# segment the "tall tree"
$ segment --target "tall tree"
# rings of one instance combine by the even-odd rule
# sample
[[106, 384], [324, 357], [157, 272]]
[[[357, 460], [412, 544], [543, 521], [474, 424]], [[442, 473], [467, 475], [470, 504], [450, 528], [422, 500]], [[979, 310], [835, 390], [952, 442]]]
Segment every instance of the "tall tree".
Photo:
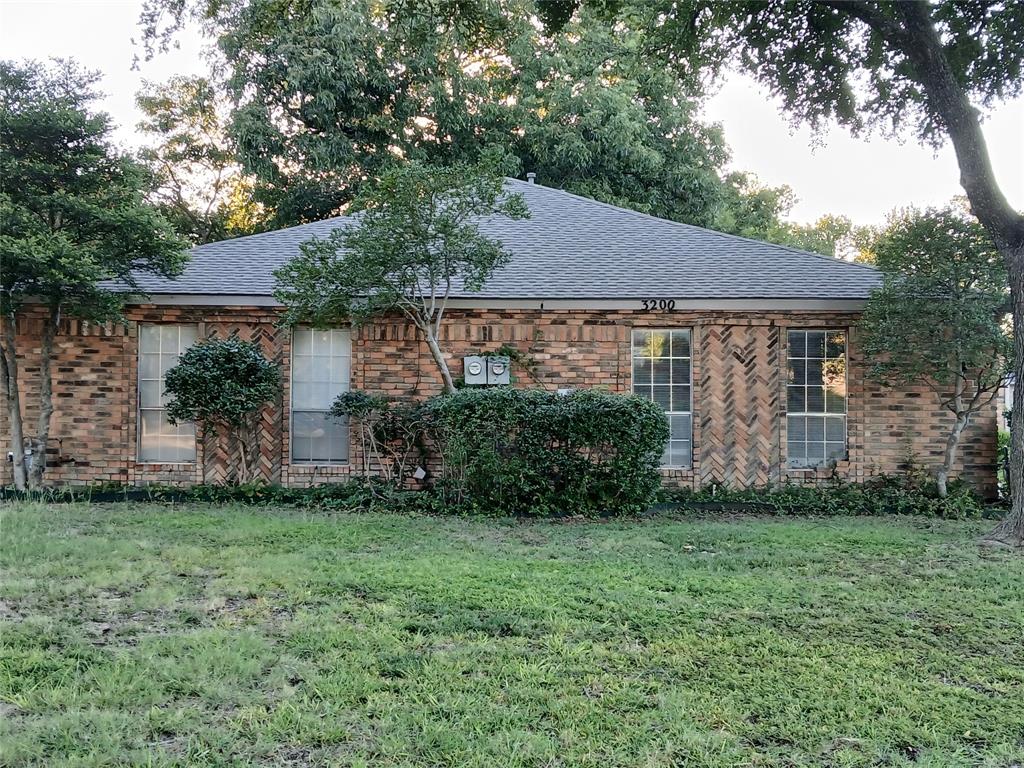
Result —
[[872, 246], [875, 264], [883, 272], [883, 285], [873, 293], [863, 316], [865, 358], [873, 362], [868, 375], [886, 384], [923, 384], [930, 387], [953, 416], [936, 476], [939, 495], [945, 498], [962, 436], [971, 419], [997, 396], [1012, 363], [1012, 342], [1006, 323], [1009, 307], [1005, 265], [982, 226], [961, 208], [952, 205], [942, 209], [906, 209], [895, 214]]
[[[143, 199], [152, 182], [144, 166], [118, 151], [111, 142], [109, 117], [93, 110], [95, 74], [84, 72], [71, 62], [57, 62], [52, 66], [0, 61], [0, 312], [4, 326], [0, 348], [0, 379], [6, 396], [16, 488], [38, 487], [42, 481], [53, 411], [51, 366], [54, 343], [62, 318], [72, 316], [101, 322], [118, 316], [122, 295], [136, 286], [132, 274], [147, 271], [171, 277], [180, 272], [186, 260], [185, 243], [176, 236], [169, 222]], [[17, 322], [28, 311], [40, 311], [43, 317], [36, 428], [31, 438], [32, 464], [26, 469], [22, 394], [18, 386], [18, 357], [27, 351], [18, 347]]]
[[252, 198], [252, 180], [242, 174], [226, 131], [227, 110], [213, 84], [208, 78], [179, 76], [160, 84], [147, 83], [135, 99], [145, 118], [138, 124], [139, 131], [154, 142], [140, 151], [141, 158], [152, 170], [156, 182], [151, 199], [180, 232], [196, 245], [259, 231], [267, 213]]
[[[874, 127], [893, 132], [911, 130], [919, 140], [938, 146], [948, 139], [956, 152], [962, 185], [973, 211], [1003, 258], [1009, 277], [1013, 309], [1016, 379], [1024, 381], [1024, 216], [1010, 205], [996, 181], [981, 124], [983, 109], [1020, 94], [1024, 81], [1024, 3], [1001, 0], [788, 0], [784, 2], [692, 0], [583, 0], [581, 9], [579, 0], [540, 0], [540, 10], [551, 28], [571, 22], [574, 13], [602, 12], [609, 26], [648, 30], [652, 53], [673, 64], [684, 78], [738, 67], [748, 72], [780, 99], [789, 115], [814, 127], [835, 120], [857, 134]], [[990, 538], [1024, 546], [1024, 494], [1015, 494], [1012, 509]], [[1010, 471], [1014, 488], [1024, 482], [1024, 419], [1012, 422]], [[1024, 386], [1016, 388], [1014, 410], [1024, 408]]]
[[489, 277], [511, 257], [501, 244], [480, 233], [478, 223], [481, 217], [501, 216], [516, 220], [530, 215], [521, 194], [504, 194], [502, 178], [486, 166], [456, 166], [440, 169], [413, 162], [386, 169], [378, 182], [357, 201], [358, 216], [352, 218], [350, 225], [331, 234], [328, 238], [304, 244], [302, 254], [275, 273], [278, 285], [275, 295], [286, 307], [286, 321], [324, 326], [347, 320], [361, 321], [391, 313], [403, 313], [423, 335], [447, 393], [456, 391], [440, 342], [446, 307], [453, 288], [478, 291]]
[[472, 163], [496, 146], [511, 158], [510, 172], [536, 171], [538, 182], [675, 220], [761, 235], [746, 206], [747, 191], [722, 175], [729, 155], [719, 127], [700, 123], [694, 112], [700, 84], [682, 80], [668, 65], [639, 59], [645, 33], [635, 30], [610, 30], [598, 19], [584, 15], [556, 34], [546, 34], [536, 20], [534, 0], [473, 0], [457, 3], [431, 3], [402, 0], [282, 0], [272, 3], [237, 0], [147, 0], [143, 24], [151, 44], [160, 40], [163, 23], [196, 18], [217, 46], [224, 64], [224, 87], [232, 104], [231, 131], [246, 172], [255, 176], [257, 196], [275, 211], [279, 226], [333, 215], [350, 203], [362, 185], [396, 157], [435, 164]]
[[855, 225], [848, 217], [826, 213], [811, 224], [798, 224], [784, 221], [768, 232], [767, 238], [773, 242], [839, 258], [851, 258], [861, 261], [871, 261], [867, 252], [871, 242], [879, 235], [875, 227], [864, 225]]

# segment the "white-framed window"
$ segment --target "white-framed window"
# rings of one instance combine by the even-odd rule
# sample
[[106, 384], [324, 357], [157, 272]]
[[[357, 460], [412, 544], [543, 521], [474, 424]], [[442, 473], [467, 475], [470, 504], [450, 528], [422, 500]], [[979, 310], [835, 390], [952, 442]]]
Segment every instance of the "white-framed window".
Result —
[[788, 331], [787, 430], [787, 462], [790, 467], [814, 467], [845, 459], [847, 455], [847, 331], [842, 329], [800, 329]]
[[140, 324], [139, 329], [138, 411], [138, 437], [137, 460], [141, 462], [164, 463], [192, 463], [196, 461], [196, 442], [194, 425], [189, 423], [170, 424], [166, 413], [165, 376], [168, 370], [176, 365], [182, 353], [196, 342], [198, 335], [198, 326], [189, 324]]
[[691, 329], [634, 329], [632, 335], [632, 385], [634, 393], [652, 400], [667, 413], [670, 424], [670, 439], [666, 447], [662, 462], [665, 467], [689, 468], [692, 464], [692, 370]]
[[336, 329], [320, 330], [309, 328], [294, 328], [292, 339], [291, 412], [291, 458], [293, 462], [322, 464], [345, 463], [349, 460], [349, 432], [347, 419], [332, 417], [329, 413], [331, 406], [338, 395], [349, 390], [351, 363], [351, 336], [348, 330]]

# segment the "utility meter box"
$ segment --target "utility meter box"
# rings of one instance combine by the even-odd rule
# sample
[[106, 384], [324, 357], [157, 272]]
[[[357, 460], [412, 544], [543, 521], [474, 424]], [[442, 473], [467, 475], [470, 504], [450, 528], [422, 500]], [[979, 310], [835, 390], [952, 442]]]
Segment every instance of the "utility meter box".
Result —
[[464, 357], [464, 381], [467, 386], [498, 385], [510, 385], [510, 359], [506, 356], [481, 356], [473, 355]]
[[506, 385], [510, 384], [510, 358], [503, 356], [490, 356], [486, 358], [487, 368], [487, 383], [490, 385]]
[[488, 384], [488, 373], [487, 358], [480, 356], [466, 356], [464, 359], [464, 381], [467, 386], [478, 386]]

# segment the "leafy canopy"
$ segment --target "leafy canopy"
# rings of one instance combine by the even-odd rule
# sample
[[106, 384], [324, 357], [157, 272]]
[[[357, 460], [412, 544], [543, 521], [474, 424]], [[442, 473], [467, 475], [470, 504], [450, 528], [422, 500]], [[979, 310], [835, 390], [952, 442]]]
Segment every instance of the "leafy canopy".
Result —
[[945, 402], [956, 388], [958, 378], [980, 392], [980, 398], [994, 391], [1009, 370], [1012, 359], [1012, 340], [1006, 326], [1009, 304], [1008, 278], [1003, 261], [984, 228], [960, 206], [952, 205], [939, 209], [909, 209], [896, 213], [871, 248], [876, 265], [883, 273], [883, 286], [872, 295], [863, 317], [865, 357], [873, 361], [869, 374], [886, 383], [932, 383]]
[[418, 328], [436, 334], [446, 300], [454, 287], [478, 291], [489, 276], [510, 258], [500, 243], [485, 237], [478, 228], [479, 218], [501, 216], [516, 219], [529, 217], [521, 195], [504, 193], [502, 178], [485, 166], [432, 167], [413, 162], [386, 169], [379, 181], [357, 201], [351, 224], [332, 233], [329, 237], [304, 243], [301, 255], [274, 273], [278, 281], [275, 295], [286, 308], [287, 322], [327, 325], [346, 319], [361, 321], [394, 311], [404, 312]]
[[227, 113], [221, 94], [208, 78], [177, 76], [164, 83], [146, 83], [135, 100], [144, 117], [137, 129], [153, 142], [141, 151], [141, 158], [151, 169], [156, 182], [152, 195], [154, 202], [173, 223], [178, 231], [194, 243], [205, 243], [260, 231], [266, 214], [252, 199], [252, 181], [242, 174], [226, 130]]
[[71, 62], [56, 62], [48, 67], [37, 62], [0, 62], [0, 255], [0, 308], [6, 315], [16, 311], [28, 297], [41, 299], [52, 310], [100, 321], [117, 315], [124, 292], [136, 286], [132, 273], [151, 272], [166, 276], [179, 274], [187, 258], [184, 242], [178, 238], [169, 222], [144, 199], [151, 181], [145, 167], [116, 149], [110, 139], [111, 125], [107, 115], [93, 111], [97, 74], [84, 72]]
[[759, 236], [767, 230], [760, 215], [775, 223], [786, 201], [781, 194], [748, 207], [745, 176], [723, 177], [729, 154], [719, 127], [699, 122], [695, 113], [700, 83], [682, 80], [667, 64], [643, 55], [647, 32], [639, 28], [611, 29], [586, 8], [560, 32], [547, 34], [537, 20], [534, 0], [410, 4], [396, 0], [286, 0], [256, 4], [243, 0], [148, 0], [143, 24], [151, 43], [160, 40], [166, 20], [197, 18], [217, 46], [225, 67], [224, 89], [232, 103], [231, 132], [246, 172], [254, 175], [258, 198], [275, 211], [277, 225], [316, 220], [339, 213], [381, 169], [398, 158], [433, 164], [473, 163], [497, 147], [510, 158], [509, 175], [535, 171], [538, 182], [662, 217]]
[[165, 381], [166, 393], [172, 397], [167, 406], [167, 415], [172, 422], [194, 422], [238, 429], [248, 426], [252, 416], [277, 397], [281, 390], [280, 366], [266, 359], [257, 344], [233, 337], [226, 339], [209, 339], [192, 346], [182, 355], [177, 364], [167, 372]]
[[[861, 0], [791, 0], [787, 2], [692, 0], [538, 0], [550, 29], [555, 29], [592, 5], [609, 22], [622, 27], [649, 30], [651, 47], [675, 66], [681, 76], [693, 81], [708, 72], [734, 67], [746, 70], [783, 102], [786, 112], [797, 121], [814, 127], [832, 119], [857, 132], [873, 127], [894, 130], [910, 124], [921, 138], [938, 145], [945, 140], [946, 125], [939, 113], [940, 105], [922, 85], [921, 63], [911, 55], [917, 36], [910, 33], [905, 18], [914, 2], [872, 2]], [[971, 102], [983, 108], [1018, 95], [1024, 83], [1024, 4], [1002, 0], [940, 0], [924, 4], [927, 21], [937, 30], [943, 55], [955, 80]]]

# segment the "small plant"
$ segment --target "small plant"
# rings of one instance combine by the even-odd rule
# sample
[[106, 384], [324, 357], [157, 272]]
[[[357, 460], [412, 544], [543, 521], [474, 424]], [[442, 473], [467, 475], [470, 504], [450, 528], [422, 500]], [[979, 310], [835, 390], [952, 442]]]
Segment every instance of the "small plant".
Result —
[[359, 391], [350, 391], [339, 396], [334, 403], [330, 413], [334, 416], [347, 417], [358, 428], [364, 477], [378, 476], [387, 484], [395, 488], [404, 488], [413, 468], [414, 460], [421, 457], [422, 439], [426, 426], [423, 410], [414, 405], [394, 401], [382, 396], [369, 394]]
[[[260, 411], [280, 394], [281, 388], [280, 366], [265, 359], [258, 345], [233, 337], [225, 340], [210, 339], [196, 344], [183, 354], [178, 364], [167, 372], [165, 381], [166, 393], [172, 398], [167, 407], [167, 414], [172, 423], [193, 421], [200, 427], [204, 446], [211, 436], [221, 437], [221, 431], [238, 445], [241, 462], [235, 478], [241, 485], [252, 480], [252, 457], [256, 441], [256, 429]], [[205, 483], [205, 461], [203, 461], [203, 478]]]

